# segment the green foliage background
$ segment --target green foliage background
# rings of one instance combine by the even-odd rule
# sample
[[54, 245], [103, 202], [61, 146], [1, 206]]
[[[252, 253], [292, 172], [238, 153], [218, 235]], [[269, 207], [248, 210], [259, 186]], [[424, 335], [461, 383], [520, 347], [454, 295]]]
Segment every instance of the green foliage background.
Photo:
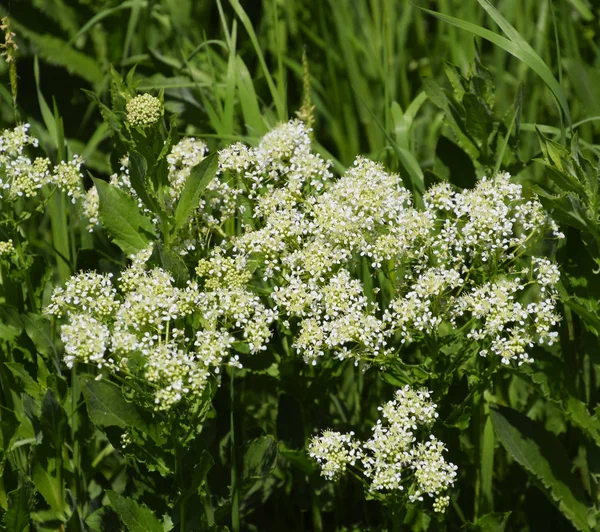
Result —
[[[314, 428], [332, 425], [341, 428], [371, 426], [379, 404], [397, 384], [418, 380], [418, 367], [386, 373], [387, 384], [362, 375], [351, 364], [316, 373], [291, 357], [281, 361], [277, 383], [264, 373], [261, 359], [235, 382], [221, 388], [197, 418], [204, 421], [203, 436], [171, 447], [152, 428], [158, 422], [129, 403], [117, 383], [77, 377], [61, 366], [56, 325], [38, 315], [47, 298], [47, 282], [62, 283], [79, 268], [115, 271], [125, 259], [104, 235], [92, 235], [68, 222], [75, 218], [62, 197], [49, 198], [48, 208], [25, 228], [33, 260], [19, 278], [3, 279], [0, 289], [0, 512], [5, 530], [165, 530], [237, 529], [252, 530], [547, 530], [599, 530], [600, 430], [599, 405], [600, 329], [600, 229], [597, 162], [600, 151], [600, 9], [588, 0], [529, 1], [441, 0], [426, 2], [399, 0], [133, 0], [119, 1], [13, 0], [0, 5], [17, 37], [18, 106], [14, 109], [8, 65], [0, 61], [0, 126], [27, 121], [54, 162], [76, 152], [83, 156], [91, 177], [106, 178], [119, 164], [110, 124], [111, 67], [125, 77], [131, 69], [138, 92], [164, 93], [165, 107], [181, 133], [206, 139], [212, 151], [239, 139], [252, 144], [274, 125], [294, 116], [306, 100], [314, 106], [314, 146], [342, 171], [360, 152], [399, 172], [417, 197], [428, 184], [445, 181], [464, 188], [499, 169], [508, 169], [530, 194], [536, 191], [568, 236], [555, 252], [562, 269], [560, 344], [550, 351], [535, 352], [532, 368], [500, 372], [489, 382], [471, 375], [441, 398], [444, 436], [460, 474], [447, 515], [439, 520], [416, 509], [387, 517], [376, 501], [365, 501], [361, 486], [350, 477], [335, 487], [323, 481], [303, 450]], [[132, 425], [148, 435], [129, 455], [118, 451], [121, 432]], [[32, 300], [22, 301], [18, 286], [32, 282]], [[180, 508], [187, 504], [189, 511], [182, 522]], [[181, 427], [182, 434], [197, 431], [198, 427]], [[233, 457], [226, 451], [236, 438]]]

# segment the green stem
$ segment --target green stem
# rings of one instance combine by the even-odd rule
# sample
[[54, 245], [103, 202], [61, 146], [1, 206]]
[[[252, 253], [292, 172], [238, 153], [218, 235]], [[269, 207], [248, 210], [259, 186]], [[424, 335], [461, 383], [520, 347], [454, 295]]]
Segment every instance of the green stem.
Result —
[[231, 480], [232, 502], [231, 516], [232, 518], [232, 528], [233, 532], [240, 532], [239, 493], [237, 465], [235, 430], [235, 417], [234, 419], [235, 405], [234, 372], [235, 370], [232, 366], [229, 370], [230, 376], [230, 403], [231, 407], [230, 414], [230, 429], [231, 451]]
[[[172, 431], [175, 454], [175, 476], [178, 488], [179, 494], [182, 495], [184, 491], [183, 465], [183, 448], [181, 444], [181, 440], [179, 430], [176, 428]], [[180, 532], [186, 532], [186, 498], [181, 496], [179, 504], [179, 528]]]
[[[52, 237], [54, 246], [57, 251], [71, 263], [71, 254], [69, 233], [67, 219], [67, 209], [63, 192], [55, 191], [49, 203], [49, 208], [52, 230]], [[57, 267], [59, 275], [59, 280], [61, 285], [67, 281], [71, 274], [69, 265], [63, 260], [57, 259]]]

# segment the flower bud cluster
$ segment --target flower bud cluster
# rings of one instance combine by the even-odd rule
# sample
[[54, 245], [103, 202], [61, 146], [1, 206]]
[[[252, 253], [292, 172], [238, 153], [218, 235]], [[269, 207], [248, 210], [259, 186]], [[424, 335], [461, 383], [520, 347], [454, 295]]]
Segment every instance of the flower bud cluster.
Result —
[[15, 250], [12, 239], [10, 239], [6, 241], [0, 241], [0, 258], [6, 257], [10, 257], [14, 252]]
[[373, 434], [369, 440], [362, 442], [354, 438], [354, 433], [344, 434], [328, 430], [311, 440], [309, 454], [321, 467], [321, 474], [329, 480], [338, 480], [349, 466], [355, 466], [358, 461], [362, 464], [362, 471], [371, 491], [384, 493], [405, 492], [410, 502], [423, 501], [423, 493], [434, 499], [433, 505], [436, 512], [443, 512], [448, 505], [449, 497], [445, 494], [457, 477], [457, 467], [445, 460], [443, 454], [446, 449], [443, 443], [430, 434], [425, 441], [418, 440], [417, 435], [430, 429], [437, 417], [436, 406], [430, 399], [430, 391], [423, 389], [418, 391], [406, 386], [396, 392], [395, 399], [380, 407], [382, 417], [373, 428]]
[[145, 128], [150, 126], [159, 121], [163, 113], [163, 106], [159, 99], [149, 94], [142, 94], [131, 99], [126, 105], [127, 120], [132, 126]]

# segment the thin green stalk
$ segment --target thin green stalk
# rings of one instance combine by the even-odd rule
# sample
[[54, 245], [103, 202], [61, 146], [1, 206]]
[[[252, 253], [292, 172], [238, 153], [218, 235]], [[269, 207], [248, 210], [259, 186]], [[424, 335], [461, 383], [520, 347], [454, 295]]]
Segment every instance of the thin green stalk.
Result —
[[235, 408], [234, 369], [233, 367], [229, 369], [230, 377], [230, 431], [231, 453], [231, 481], [232, 503], [231, 513], [232, 521], [232, 528], [233, 532], [240, 532], [239, 500], [239, 491], [237, 465], [235, 429], [235, 416], [234, 418]]
[[[66, 205], [64, 196], [64, 192], [55, 191], [49, 203], [49, 210], [51, 221], [53, 244], [57, 251], [71, 263], [71, 254]], [[57, 267], [60, 284], [64, 284], [69, 278], [71, 274], [69, 265], [63, 260], [59, 258], [57, 261]]]
[[[179, 441], [180, 441], [176, 430], [175, 432], [175, 472], [176, 478], [180, 491], [183, 492], [183, 449]], [[179, 528], [180, 532], [186, 532], [186, 498], [182, 498], [179, 505]]]

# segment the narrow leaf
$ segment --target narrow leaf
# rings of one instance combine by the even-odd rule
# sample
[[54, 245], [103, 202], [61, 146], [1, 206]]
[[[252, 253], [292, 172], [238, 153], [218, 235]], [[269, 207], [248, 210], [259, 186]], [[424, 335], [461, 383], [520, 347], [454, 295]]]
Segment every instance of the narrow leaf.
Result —
[[571, 460], [556, 437], [527, 417], [514, 410], [504, 407], [494, 407], [490, 413], [496, 436], [512, 457], [537, 479], [547, 491], [563, 514], [570, 520], [577, 529], [585, 531], [591, 530], [586, 517], [590, 508], [585, 501], [585, 497], [581, 486], [573, 475], [570, 468]]
[[187, 221], [198, 204], [202, 193], [214, 178], [218, 168], [218, 157], [215, 152], [204, 159], [197, 165], [193, 167], [188, 177], [175, 210], [175, 231], [181, 228]]

